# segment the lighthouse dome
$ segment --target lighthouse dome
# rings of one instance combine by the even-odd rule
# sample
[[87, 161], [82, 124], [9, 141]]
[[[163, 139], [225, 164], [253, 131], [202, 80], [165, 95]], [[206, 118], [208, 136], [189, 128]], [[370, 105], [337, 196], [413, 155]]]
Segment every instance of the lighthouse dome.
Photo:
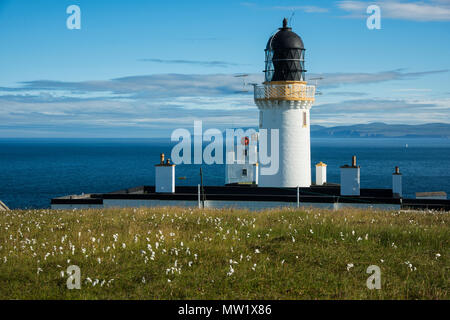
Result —
[[274, 35], [270, 37], [267, 43], [266, 50], [289, 49], [304, 49], [304, 45], [301, 37], [291, 30], [293, 29], [287, 26], [287, 21], [286, 17], [283, 21], [283, 27], [278, 30]]

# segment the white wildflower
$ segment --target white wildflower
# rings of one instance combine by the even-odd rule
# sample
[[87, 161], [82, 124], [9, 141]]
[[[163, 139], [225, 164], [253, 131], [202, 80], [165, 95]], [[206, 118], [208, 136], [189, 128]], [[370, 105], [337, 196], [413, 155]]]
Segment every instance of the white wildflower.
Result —
[[232, 266], [233, 265], [228, 266], [230, 267], [230, 270], [227, 274], [227, 276], [231, 276], [234, 272], [235, 271]]

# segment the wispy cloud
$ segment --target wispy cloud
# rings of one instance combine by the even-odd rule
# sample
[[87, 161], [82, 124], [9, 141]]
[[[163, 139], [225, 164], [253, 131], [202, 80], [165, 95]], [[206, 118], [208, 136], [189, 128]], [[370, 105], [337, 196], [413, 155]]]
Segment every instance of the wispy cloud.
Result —
[[[243, 88], [242, 78], [237, 78], [232, 74], [160, 74], [158, 75], [132, 76], [106, 80], [73, 82], [40, 80], [24, 82], [18, 86], [0, 88], [0, 135], [43, 136], [85, 136], [91, 134], [97, 136], [139, 136], [144, 137], [155, 136], [168, 136], [174, 128], [183, 127], [190, 128], [194, 120], [203, 120], [205, 126], [221, 128], [241, 126], [257, 126], [258, 111], [253, 101], [252, 88], [248, 87], [248, 93], [239, 93]], [[318, 97], [312, 112], [312, 123], [330, 125], [377, 121], [391, 122], [403, 118], [405, 123], [421, 123], [446, 119], [450, 110], [450, 100], [438, 100], [412, 99], [410, 92], [406, 91], [405, 95], [411, 98], [394, 100], [371, 98], [355, 85], [415, 79], [447, 70], [437, 70], [418, 72], [406, 72], [402, 69], [375, 73], [341, 73], [319, 74], [325, 78], [319, 84], [326, 96]], [[246, 79], [247, 83], [262, 83], [263, 74], [250, 74]]]
[[[0, 88], [0, 95], [2, 91], [17, 94], [21, 91], [46, 91], [51, 90], [57, 92], [75, 92], [83, 95], [88, 93], [109, 94], [109, 98], [122, 97], [127, 97], [135, 99], [142, 99], [161, 98], [187, 96], [217, 96], [234, 94], [238, 91], [242, 91], [243, 83], [241, 78], [237, 78], [230, 74], [158, 74], [156, 75], [130, 76], [108, 80], [92, 81], [70, 82], [47, 80], [41, 80], [22, 82], [20, 88]], [[256, 82], [260, 83], [263, 79], [263, 74], [250, 74], [246, 80], [249, 83]]]
[[275, 10], [292, 11], [302, 11], [308, 13], [325, 13], [329, 11], [329, 10], [330, 9], [321, 7], [310, 5], [306, 5], [302, 6], [274, 6], [270, 8]]
[[180, 64], [195, 65], [199, 65], [209, 67], [219, 67], [224, 68], [232, 66], [237, 66], [241, 64], [223, 61], [207, 61], [189, 60], [185, 60], [177, 59], [173, 60], [165, 59], [152, 58], [148, 58], [146, 59], [139, 59], [139, 61], [146, 62], [158, 63], [167, 64]]
[[254, 2], [242, 2], [241, 5], [247, 7], [256, 9], [267, 10], [272, 10], [293, 11], [302, 11], [308, 13], [325, 13], [329, 11], [329, 9], [324, 7], [321, 7], [313, 5], [305, 5], [283, 6], [262, 6]]
[[[98, 97], [145, 99], [156, 98], [190, 96], [211, 96], [234, 95], [243, 88], [242, 78], [237, 78], [232, 74], [157, 74], [155, 75], [131, 76], [107, 80], [72, 82], [41, 80], [22, 82], [21, 86], [12, 88], [0, 88], [0, 93], [5, 92], [10, 95], [29, 94], [37, 91], [55, 95], [64, 96], [83, 97], [89, 93], [89, 98]], [[377, 83], [389, 81], [415, 79], [429, 75], [449, 72], [445, 69], [416, 72], [406, 72], [402, 69], [393, 70], [374, 73], [334, 73], [310, 74], [308, 78], [323, 77], [319, 84], [323, 88], [331, 88], [340, 87], [345, 85]], [[245, 79], [246, 83], [260, 83], [264, 80], [262, 73], [251, 74]], [[248, 87], [250, 96], [252, 90]]]
[[366, 96], [369, 94], [365, 92], [349, 91], [326, 91], [326, 95], [329, 96], [342, 96], [357, 97]]
[[400, 89], [396, 89], [391, 91], [398, 92], [414, 92], [412, 93], [419, 92], [431, 92], [432, 90], [433, 89], [421, 88], [404, 88]]
[[446, 69], [417, 72], [404, 72], [404, 69], [396, 69], [398, 70], [393, 70], [374, 73], [332, 73], [314, 74], [310, 74], [309, 78], [321, 77], [324, 79], [319, 82], [321, 87], [331, 88], [341, 86], [348, 84], [362, 84], [377, 83], [396, 80], [405, 80], [416, 79], [425, 76], [434, 74], [445, 73], [450, 71]]
[[369, 5], [376, 4], [380, 6], [382, 18], [386, 18], [417, 21], [450, 21], [450, 2], [445, 0], [417, 1], [410, 2], [394, 0], [384, 1], [371, 2], [361, 1], [337, 1], [337, 7], [350, 13], [349, 17], [367, 17], [366, 10]]
[[[167, 74], [165, 75], [133, 76], [101, 81], [70, 82], [41, 80], [26, 82], [15, 88], [0, 88], [0, 136], [47, 136], [51, 135], [64, 136], [108, 136], [123, 137], [136, 136], [140, 137], [159, 136], [169, 136], [172, 130], [179, 127], [191, 128], [194, 120], [203, 120], [205, 127], [223, 127], [257, 125], [257, 111], [251, 94], [236, 94], [242, 87], [242, 80], [231, 75], [218, 74], [214, 75], [189, 75]], [[263, 77], [250, 75], [251, 80], [261, 82]]]
[[443, 119], [448, 119], [448, 115], [450, 111], [450, 99], [435, 100], [431, 99], [356, 99], [354, 100], [346, 100], [332, 103], [318, 104], [312, 108], [311, 117], [315, 124], [328, 125], [330, 126], [338, 124], [361, 123], [374, 122], [395, 123], [416, 124], [438, 122], [443, 122]]

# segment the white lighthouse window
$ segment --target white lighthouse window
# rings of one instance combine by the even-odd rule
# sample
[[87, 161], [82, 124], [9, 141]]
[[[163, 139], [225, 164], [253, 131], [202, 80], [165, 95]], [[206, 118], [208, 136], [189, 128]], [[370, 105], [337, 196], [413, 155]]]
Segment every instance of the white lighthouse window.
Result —
[[303, 117], [302, 121], [303, 127], [307, 127], [307, 113], [304, 111], [303, 110], [302, 117]]
[[242, 172], [242, 176], [247, 176], [247, 169], [243, 169]]

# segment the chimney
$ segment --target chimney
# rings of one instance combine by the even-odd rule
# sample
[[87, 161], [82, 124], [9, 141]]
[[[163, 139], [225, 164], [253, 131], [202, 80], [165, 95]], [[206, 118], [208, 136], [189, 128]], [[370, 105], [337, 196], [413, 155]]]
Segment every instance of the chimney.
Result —
[[392, 176], [392, 189], [393, 197], [396, 198], [402, 198], [402, 174], [401, 174], [398, 166], [396, 166], [395, 169], [395, 171]]
[[354, 156], [356, 155], [352, 156], [352, 167], [356, 167], [356, 156]]
[[170, 159], [167, 159], [165, 163], [165, 157], [164, 153], [160, 153], [160, 163], [155, 166], [155, 192], [160, 193], [175, 193], [175, 165], [170, 163]]
[[352, 166], [346, 165], [340, 167], [341, 174], [340, 176], [341, 180], [340, 193], [343, 196], [360, 196], [360, 168], [356, 162], [356, 156], [352, 156]]
[[321, 162], [320, 161], [317, 165], [316, 163], [316, 185], [322, 185], [326, 184], [327, 180], [327, 166], [325, 163]]

